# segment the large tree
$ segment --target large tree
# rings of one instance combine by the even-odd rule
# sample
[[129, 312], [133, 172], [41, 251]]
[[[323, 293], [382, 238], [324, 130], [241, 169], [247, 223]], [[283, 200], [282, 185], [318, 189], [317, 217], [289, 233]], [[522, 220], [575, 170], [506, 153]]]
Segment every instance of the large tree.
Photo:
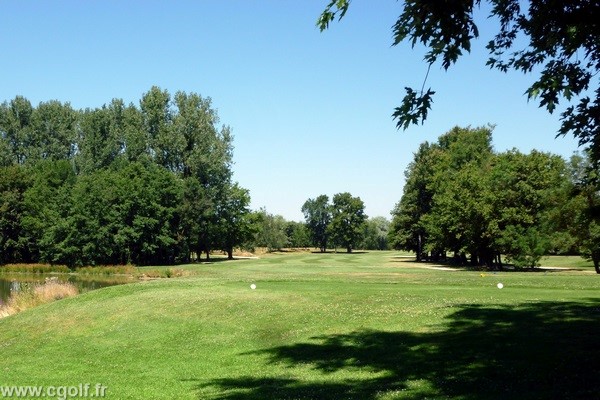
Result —
[[436, 144], [423, 144], [407, 171], [407, 183], [402, 197], [395, 209], [390, 236], [396, 248], [416, 251], [419, 257], [421, 250], [435, 257], [450, 251], [464, 263], [468, 254], [473, 265], [485, 264], [489, 268], [500, 263], [500, 254], [506, 255], [515, 266], [534, 267], [542, 255], [551, 250], [573, 248], [571, 235], [557, 216], [562, 214], [568, 186], [565, 163], [561, 157], [535, 151], [525, 155], [515, 150], [498, 154], [492, 151], [490, 127], [476, 128], [455, 128], [440, 137]]
[[434, 172], [433, 168], [435, 164], [436, 155], [440, 153], [438, 148], [426, 142], [421, 144], [412, 161], [405, 172], [405, 183], [401, 199], [395, 206], [392, 212], [393, 217], [388, 235], [391, 246], [396, 249], [402, 249], [415, 252], [417, 261], [421, 261], [425, 252], [425, 245], [427, 241], [423, 218], [431, 209], [433, 192], [431, 186]]
[[335, 244], [345, 247], [348, 253], [352, 252], [353, 248], [357, 245], [362, 237], [364, 230], [364, 226], [367, 216], [364, 212], [364, 202], [358, 197], [353, 197], [349, 192], [334, 194], [331, 208], [332, 212], [331, 222], [327, 228]]
[[483, 234], [490, 211], [485, 205], [484, 198], [489, 190], [486, 181], [485, 172], [492, 154], [491, 137], [491, 127], [463, 128], [456, 127], [439, 138], [435, 148], [437, 152], [432, 168], [433, 174], [427, 188], [432, 191], [430, 211], [421, 218], [426, 231], [427, 242], [424, 248], [434, 254], [447, 249], [457, 254], [466, 253], [471, 255], [472, 262], [476, 264], [480, 259], [487, 263], [492, 258], [491, 243]]
[[[580, 145], [589, 145], [594, 161], [600, 161], [600, 45], [600, 5], [597, 1], [575, 0], [461, 0], [451, 1], [405, 0], [401, 13], [392, 28], [394, 45], [407, 41], [414, 46], [419, 43], [427, 47], [425, 61], [429, 68], [439, 60], [443, 68], [447, 69], [456, 62], [464, 52], [469, 52], [473, 41], [479, 38], [478, 22], [475, 18], [475, 9], [483, 5], [490, 8], [488, 19], [499, 21], [499, 30], [487, 46], [490, 55], [486, 65], [504, 72], [511, 70], [523, 72], [537, 77], [526, 91], [528, 99], [539, 99], [539, 105], [552, 113], [562, 99], [573, 103], [562, 112], [559, 134], [572, 133], [579, 141]], [[420, 91], [407, 87], [401, 106], [397, 107], [393, 114], [399, 128], [422, 122], [426, 119], [435, 92], [430, 88], [425, 91], [425, 81]], [[340, 20], [348, 10], [351, 0], [331, 0], [317, 21], [318, 27], [324, 31], [337, 16]]]
[[327, 195], [321, 195], [313, 199], [309, 199], [303, 204], [302, 209], [305, 219], [307, 228], [309, 229], [313, 245], [317, 246], [321, 252], [325, 252], [326, 250], [329, 237], [328, 226], [331, 220], [331, 209], [329, 203], [329, 199]]

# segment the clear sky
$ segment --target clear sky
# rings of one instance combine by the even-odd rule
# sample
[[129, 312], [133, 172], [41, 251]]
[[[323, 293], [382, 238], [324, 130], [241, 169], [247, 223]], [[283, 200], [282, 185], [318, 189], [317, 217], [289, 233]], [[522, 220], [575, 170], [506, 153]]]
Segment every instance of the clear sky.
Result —
[[404, 171], [421, 141], [433, 141], [454, 126], [495, 124], [494, 145], [498, 152], [515, 147], [526, 153], [534, 148], [569, 157], [578, 146], [572, 137], [554, 139], [559, 126], [558, 115], [550, 115], [522, 94], [534, 78], [516, 73], [503, 74], [484, 67], [487, 56], [484, 46], [494, 33], [494, 24], [484, 18], [480, 19], [481, 41], [447, 73], [438, 65], [433, 66], [426, 84], [435, 90], [433, 109], [424, 125], [398, 132], [390, 116], [403, 97], [405, 85], [420, 89], [426, 72], [422, 49], [411, 49], [409, 45], [392, 47], [391, 27], [400, 13], [401, 3], [394, 0], [354, 0], [344, 20], [321, 34], [314, 24], [328, 0], [203, 0], [189, 1], [93, 0], [53, 1], [1, 0], [0, 5], [0, 102], [22, 94], [33, 103], [55, 99], [71, 103], [74, 108], [99, 107], [116, 97], [135, 104], [153, 84], [174, 93], [179, 90], [211, 97], [223, 124], [231, 126], [234, 134], [234, 178], [251, 192], [253, 208], [266, 207], [267, 211], [292, 220], [302, 220], [301, 207], [306, 199], [347, 191], [364, 199], [368, 216], [388, 215], [402, 194]]

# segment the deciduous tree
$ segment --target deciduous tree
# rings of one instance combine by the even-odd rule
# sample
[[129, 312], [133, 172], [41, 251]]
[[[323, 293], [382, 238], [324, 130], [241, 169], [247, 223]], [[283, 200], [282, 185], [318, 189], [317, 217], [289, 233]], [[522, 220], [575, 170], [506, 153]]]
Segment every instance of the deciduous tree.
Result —
[[362, 236], [364, 228], [364, 224], [367, 217], [364, 211], [364, 202], [358, 197], [353, 197], [349, 192], [334, 194], [331, 209], [331, 222], [327, 228], [335, 244], [344, 247], [349, 254], [353, 249], [358, 243]]
[[309, 229], [313, 245], [319, 248], [321, 252], [325, 252], [327, 247], [329, 236], [328, 226], [331, 220], [331, 209], [329, 203], [329, 199], [327, 195], [321, 195], [314, 199], [309, 199], [303, 204], [302, 209], [305, 219], [307, 228]]
[[[475, 16], [476, 8], [489, 7], [488, 19], [499, 22], [499, 30], [487, 46], [489, 57], [486, 65], [504, 72], [511, 70], [518, 71], [537, 77], [526, 91], [528, 99], [538, 99], [540, 107], [545, 107], [551, 114], [563, 99], [572, 103], [562, 113], [559, 134], [572, 133], [579, 141], [580, 145], [589, 145], [593, 160], [600, 161], [600, 91], [598, 74], [600, 70], [600, 28], [600, 4], [596, 1], [570, 0], [486, 0], [460, 0], [454, 1], [404, 0], [401, 13], [392, 29], [394, 45], [407, 41], [414, 47], [418, 42], [428, 49], [424, 58], [428, 69], [438, 61], [446, 71], [466, 52], [470, 52], [473, 41], [479, 38], [479, 30]], [[412, 124], [422, 123], [427, 117], [435, 92], [430, 88], [425, 91], [425, 82], [420, 90], [405, 87], [406, 93], [401, 105], [394, 110], [393, 117], [397, 119], [397, 126], [405, 129]], [[346, 14], [350, 5], [350, 0], [331, 0], [317, 21], [318, 26], [323, 32], [336, 17], [340, 19]]]

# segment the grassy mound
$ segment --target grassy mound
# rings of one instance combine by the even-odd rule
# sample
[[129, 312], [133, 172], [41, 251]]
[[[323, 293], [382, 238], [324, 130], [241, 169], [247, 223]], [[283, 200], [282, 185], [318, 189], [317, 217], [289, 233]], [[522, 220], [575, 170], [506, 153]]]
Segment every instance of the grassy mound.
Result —
[[107, 387], [107, 399], [370, 399], [453, 398], [461, 399], [552, 398], [593, 398], [599, 392], [600, 352], [594, 342], [600, 327], [600, 282], [593, 273], [565, 271], [544, 273], [532, 272], [489, 273], [433, 270], [387, 251], [358, 254], [297, 254], [268, 256], [264, 258], [181, 267], [193, 277], [141, 282], [102, 289], [42, 306], [0, 320], [1, 385], [34, 385], [71, 386], [101, 383]]

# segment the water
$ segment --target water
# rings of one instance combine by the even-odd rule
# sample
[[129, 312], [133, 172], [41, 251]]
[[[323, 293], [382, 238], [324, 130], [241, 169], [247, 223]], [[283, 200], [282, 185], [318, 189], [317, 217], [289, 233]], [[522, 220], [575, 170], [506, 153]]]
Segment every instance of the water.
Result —
[[126, 277], [78, 276], [74, 275], [38, 274], [0, 274], [0, 304], [5, 303], [12, 292], [20, 290], [32, 284], [41, 283], [45, 282], [46, 278], [55, 278], [60, 282], [68, 282], [72, 283], [79, 289], [80, 293], [105, 287], [133, 282], [133, 279]]

